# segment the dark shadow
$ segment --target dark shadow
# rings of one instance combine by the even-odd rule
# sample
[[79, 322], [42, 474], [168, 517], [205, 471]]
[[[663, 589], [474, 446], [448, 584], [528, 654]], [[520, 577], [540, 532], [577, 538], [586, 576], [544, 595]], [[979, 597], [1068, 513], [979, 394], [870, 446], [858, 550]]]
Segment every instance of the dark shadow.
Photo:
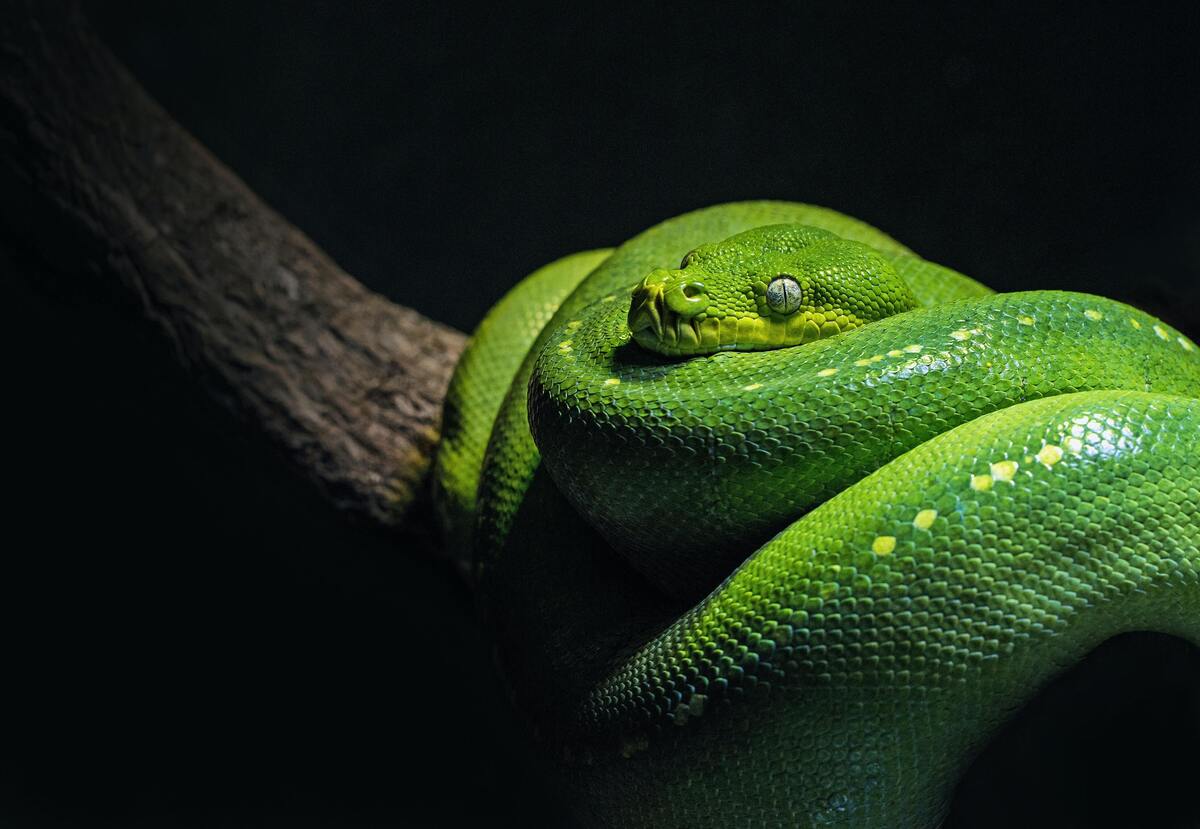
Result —
[[2, 332], [10, 392], [4, 406], [5, 538], [0, 564], [0, 658], [4, 687], [0, 712], [0, 825], [7, 827], [342, 827], [483, 825], [571, 825], [526, 728], [508, 705], [466, 588], [421, 536], [384, 534], [351, 525], [303, 482], [288, 474], [260, 438], [215, 407], [194, 381], [178, 369], [161, 338], [89, 278], [34, 283], [22, 273], [24, 263], [3, 257], [0, 270], [9, 276]]
[[504, 670], [521, 709], [540, 718], [537, 724], [540, 729], [555, 729], [567, 723], [562, 719], [621, 659], [652, 638], [687, 609], [687, 605], [661, 594], [609, 547], [602, 537], [573, 510], [540, 465], [515, 517], [507, 545], [494, 568], [489, 569], [480, 586], [489, 610], [489, 625], [502, 650]]
[[1118, 636], [1102, 644], [1083, 661], [1050, 684], [1012, 719], [974, 762], [956, 790], [950, 816], [942, 829], [1074, 829], [1197, 829], [1200, 820], [1200, 649], [1181, 639], [1159, 634], [1141, 632]]
[[682, 358], [673, 358], [658, 354], [645, 348], [632, 340], [613, 350], [613, 368], [618, 371], [625, 368], [661, 369], [664, 374], [680, 362]]

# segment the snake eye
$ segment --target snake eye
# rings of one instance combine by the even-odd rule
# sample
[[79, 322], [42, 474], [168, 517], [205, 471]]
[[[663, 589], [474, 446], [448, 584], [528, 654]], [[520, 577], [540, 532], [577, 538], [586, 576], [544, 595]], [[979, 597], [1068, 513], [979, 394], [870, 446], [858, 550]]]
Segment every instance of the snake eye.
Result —
[[704, 287], [703, 283], [697, 281], [693, 281], [682, 286], [682, 291], [685, 297], [691, 299], [704, 292]]
[[697, 249], [694, 249], [685, 254], [680, 263], [679, 269], [681, 270], [686, 268], [690, 263]]
[[799, 283], [794, 277], [788, 274], [780, 274], [771, 280], [767, 287], [766, 298], [768, 307], [777, 314], [790, 315], [799, 309], [802, 301], [802, 291]]

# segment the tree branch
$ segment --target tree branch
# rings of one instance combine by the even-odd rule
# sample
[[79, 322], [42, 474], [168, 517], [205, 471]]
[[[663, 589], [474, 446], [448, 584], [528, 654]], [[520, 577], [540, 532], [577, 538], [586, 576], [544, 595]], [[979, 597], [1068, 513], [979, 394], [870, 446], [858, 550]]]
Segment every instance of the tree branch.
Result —
[[389, 527], [398, 525], [419, 493], [438, 435], [441, 405], [449, 376], [464, 341], [463, 335], [371, 292], [336, 266], [312, 241], [267, 206], [160, 108], [90, 30], [75, 4], [61, 0], [9, 0], [0, 10], [0, 221], [11, 239], [32, 249], [51, 269], [82, 279], [99, 276], [138, 301], [146, 316], [160, 329], [182, 364], [200, 378], [223, 405], [262, 431], [302, 473], [313, 479], [338, 507]]

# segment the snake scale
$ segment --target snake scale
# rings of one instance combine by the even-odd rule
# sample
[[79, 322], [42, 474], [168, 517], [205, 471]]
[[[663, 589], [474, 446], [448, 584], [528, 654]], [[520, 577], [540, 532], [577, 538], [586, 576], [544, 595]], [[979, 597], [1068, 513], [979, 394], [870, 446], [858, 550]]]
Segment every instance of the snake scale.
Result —
[[555, 262], [523, 281], [489, 314], [471, 340], [450, 387], [434, 491], [455, 555], [478, 588], [513, 698], [562, 762], [563, 778], [587, 823], [622, 826], [936, 827], [960, 773], [1001, 724], [1053, 676], [1120, 631], [1155, 630], [1200, 642], [1200, 349], [1167, 324], [1122, 303], [1087, 294], [1047, 291], [1001, 294], [917, 256], [879, 230], [828, 209], [787, 202], [744, 202], [703, 209], [661, 223], [613, 250], [592, 251]]

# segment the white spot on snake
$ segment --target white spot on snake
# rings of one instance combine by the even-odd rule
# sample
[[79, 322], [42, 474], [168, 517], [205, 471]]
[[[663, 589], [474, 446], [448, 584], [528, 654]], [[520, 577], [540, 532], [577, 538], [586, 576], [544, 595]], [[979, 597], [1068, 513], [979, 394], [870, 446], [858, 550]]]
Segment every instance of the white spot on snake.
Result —
[[1168, 332], [1160, 325], [1154, 325], [1153, 329], [1156, 335], [1160, 338], [1164, 340], [1168, 340], [1169, 336]]
[[932, 509], [925, 509], [918, 512], [914, 518], [912, 523], [917, 529], [927, 530], [932, 526], [938, 514], [936, 510]]
[[1093, 309], [1088, 309], [1083, 312], [1085, 317], [1094, 321], [1098, 321], [1103, 319], [1103, 315], [1100, 311]]
[[902, 349], [904, 352], [913, 353], [918, 353], [923, 350], [923, 346], [919, 344], [911, 344], [906, 346]]
[[1077, 437], [1072, 436], [1066, 438], [1063, 443], [1063, 448], [1070, 453], [1077, 455], [1081, 454], [1083, 450], [1083, 441]]
[[1186, 351], [1190, 351], [1194, 350], [1194, 345], [1188, 340], [1181, 336], [1176, 338], [1180, 346]]
[[762, 387], [762, 383], [753, 383], [742, 387], [742, 390], [747, 391], [754, 391]]
[[1064, 453], [1061, 447], [1047, 443], [1037, 454], [1037, 460], [1048, 468], [1051, 467], [1062, 459]]
[[1004, 460], [990, 464], [990, 471], [994, 480], [1004, 482], [1011, 482], [1015, 476], [1018, 469], [1018, 464], [1010, 460]]
[[824, 377], [832, 376], [837, 373], [838, 369], [836, 368], [827, 368], [821, 370], [817, 372], [817, 376]]
[[889, 555], [895, 550], [896, 544], [896, 538], [893, 536], [877, 536], [872, 544], [872, 551], [879, 555]]

